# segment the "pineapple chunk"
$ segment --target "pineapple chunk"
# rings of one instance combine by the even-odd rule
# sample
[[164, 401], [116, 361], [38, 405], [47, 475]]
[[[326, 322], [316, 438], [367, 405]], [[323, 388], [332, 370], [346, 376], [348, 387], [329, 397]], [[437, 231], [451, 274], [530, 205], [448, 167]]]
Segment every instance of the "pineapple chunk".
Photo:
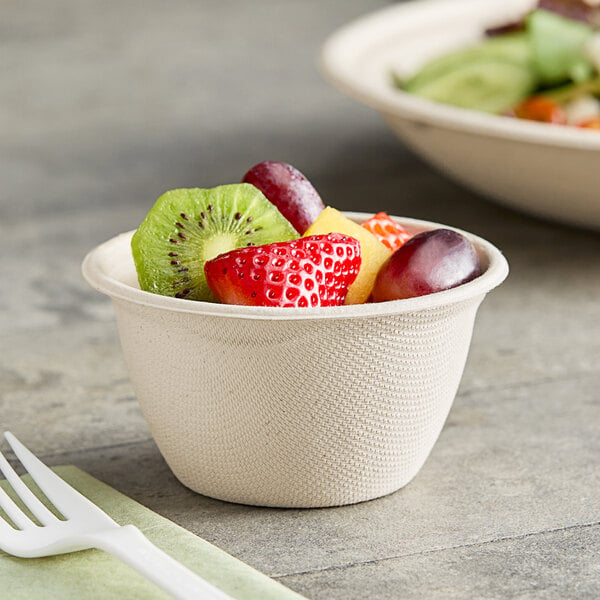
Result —
[[337, 210], [331, 207], [326, 207], [303, 235], [306, 236], [333, 233], [346, 234], [358, 240], [361, 247], [361, 265], [358, 276], [349, 289], [345, 304], [358, 304], [366, 302], [369, 298], [377, 275], [381, 267], [391, 255], [391, 251], [383, 244], [369, 231], [345, 216]]

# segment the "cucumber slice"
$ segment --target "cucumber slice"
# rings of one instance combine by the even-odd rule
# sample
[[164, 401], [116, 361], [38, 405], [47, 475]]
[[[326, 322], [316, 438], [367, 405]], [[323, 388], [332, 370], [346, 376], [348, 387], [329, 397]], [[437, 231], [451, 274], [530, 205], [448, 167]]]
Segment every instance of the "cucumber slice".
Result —
[[584, 49], [585, 44], [594, 34], [593, 28], [584, 23], [565, 18], [555, 13], [539, 9], [528, 15], [526, 22], [534, 59], [534, 66], [543, 84], [548, 86], [555, 85], [571, 80], [575, 82], [585, 81], [593, 75], [593, 65], [586, 55]]
[[471, 62], [486, 59], [503, 61], [518, 65], [528, 69], [533, 63], [533, 56], [527, 32], [517, 32], [487, 39], [477, 45], [446, 54], [429, 62], [411, 78], [403, 82], [396, 81], [398, 85], [407, 91], [417, 93], [420, 88], [445, 75], [450, 71], [461, 67]]
[[412, 93], [431, 100], [465, 108], [492, 113], [503, 113], [532, 93], [536, 87], [537, 81], [534, 73], [529, 69], [520, 65], [496, 59], [481, 58], [472, 60], [412, 89]]

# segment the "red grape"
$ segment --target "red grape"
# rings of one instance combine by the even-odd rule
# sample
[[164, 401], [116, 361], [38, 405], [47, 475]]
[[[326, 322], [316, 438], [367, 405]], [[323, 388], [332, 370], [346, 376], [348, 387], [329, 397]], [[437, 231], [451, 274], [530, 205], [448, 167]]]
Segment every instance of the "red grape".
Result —
[[379, 271], [372, 293], [372, 299], [376, 302], [415, 297], [449, 289], [471, 280], [481, 274], [481, 265], [477, 254], [471, 242], [462, 235], [454, 231], [446, 229], [437, 229], [424, 232], [414, 236], [395, 252]]
[[303, 234], [324, 208], [323, 201], [313, 186], [303, 174], [294, 167], [286, 163], [271, 161], [264, 161], [252, 167], [243, 177], [242, 182], [251, 184], [261, 190], [268, 200], [272, 202], [299, 233]]

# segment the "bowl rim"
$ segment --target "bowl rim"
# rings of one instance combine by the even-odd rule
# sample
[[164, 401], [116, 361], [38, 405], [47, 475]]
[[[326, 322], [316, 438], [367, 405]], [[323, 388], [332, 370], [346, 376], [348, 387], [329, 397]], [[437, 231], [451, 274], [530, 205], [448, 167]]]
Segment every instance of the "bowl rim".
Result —
[[[470, 133], [542, 145], [565, 147], [580, 150], [600, 150], [600, 133], [596, 131], [511, 118], [443, 104], [415, 96], [396, 88], [389, 82], [372, 85], [355, 66], [356, 57], [374, 53], [386, 43], [377, 34], [391, 31], [408, 17], [447, 14], [454, 10], [464, 18], [464, 5], [477, 7], [479, 17], [486, 9], [492, 14], [497, 14], [499, 3], [489, 0], [413, 0], [408, 2], [376, 10], [346, 24], [331, 33], [322, 46], [318, 59], [318, 66], [325, 79], [342, 92], [362, 103], [386, 115], [407, 120]], [[508, 14], [512, 14], [521, 6], [526, 6], [530, 0], [514, 0], [503, 3]]]
[[[265, 320], [340, 319], [393, 315], [432, 309], [465, 301], [484, 295], [503, 281], [509, 273], [508, 262], [498, 248], [483, 238], [454, 227], [434, 222], [409, 218], [392, 217], [414, 232], [435, 228], [451, 229], [464, 235], [474, 244], [487, 266], [482, 274], [469, 282], [448, 290], [413, 298], [376, 303], [330, 307], [315, 307], [290, 309], [285, 307], [260, 307], [231, 305], [181, 299], [147, 292], [123, 282], [110, 272], [110, 267], [123, 262], [114, 260], [118, 253], [130, 248], [130, 242], [134, 230], [120, 234], [93, 248], [85, 257], [82, 264], [82, 275], [91, 287], [113, 299], [165, 311], [218, 317]], [[343, 215], [359, 222], [369, 217], [371, 213], [347, 212]]]

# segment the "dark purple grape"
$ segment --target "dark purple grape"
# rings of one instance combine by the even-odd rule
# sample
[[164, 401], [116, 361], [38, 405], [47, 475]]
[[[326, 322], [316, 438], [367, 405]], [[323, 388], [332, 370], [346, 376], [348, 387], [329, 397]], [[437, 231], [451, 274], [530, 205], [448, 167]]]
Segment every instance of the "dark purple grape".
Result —
[[242, 182], [251, 184], [261, 190], [268, 200], [272, 202], [299, 233], [304, 233], [324, 208], [323, 202], [316, 190], [304, 175], [294, 167], [286, 163], [271, 161], [264, 161], [252, 167], [243, 177]]
[[538, 4], [538, 8], [554, 12], [564, 17], [574, 20], [585, 22], [594, 25], [598, 25], [598, 21], [600, 10], [598, 6], [595, 6], [582, 0], [539, 0]]
[[[546, 10], [552, 12], [569, 19], [586, 23], [596, 29], [600, 29], [600, 7], [584, 0], [538, 0], [537, 4], [534, 8]], [[486, 30], [486, 35], [491, 36], [495, 36], [522, 30], [526, 28], [526, 21], [527, 15], [524, 15], [522, 19], [518, 21], [506, 24]]]
[[471, 242], [462, 235], [454, 231], [446, 229], [435, 229], [417, 234], [409, 240], [391, 256], [378, 273], [372, 293], [372, 300], [377, 302], [415, 297], [449, 289], [471, 280], [481, 274], [481, 265], [477, 254]]

